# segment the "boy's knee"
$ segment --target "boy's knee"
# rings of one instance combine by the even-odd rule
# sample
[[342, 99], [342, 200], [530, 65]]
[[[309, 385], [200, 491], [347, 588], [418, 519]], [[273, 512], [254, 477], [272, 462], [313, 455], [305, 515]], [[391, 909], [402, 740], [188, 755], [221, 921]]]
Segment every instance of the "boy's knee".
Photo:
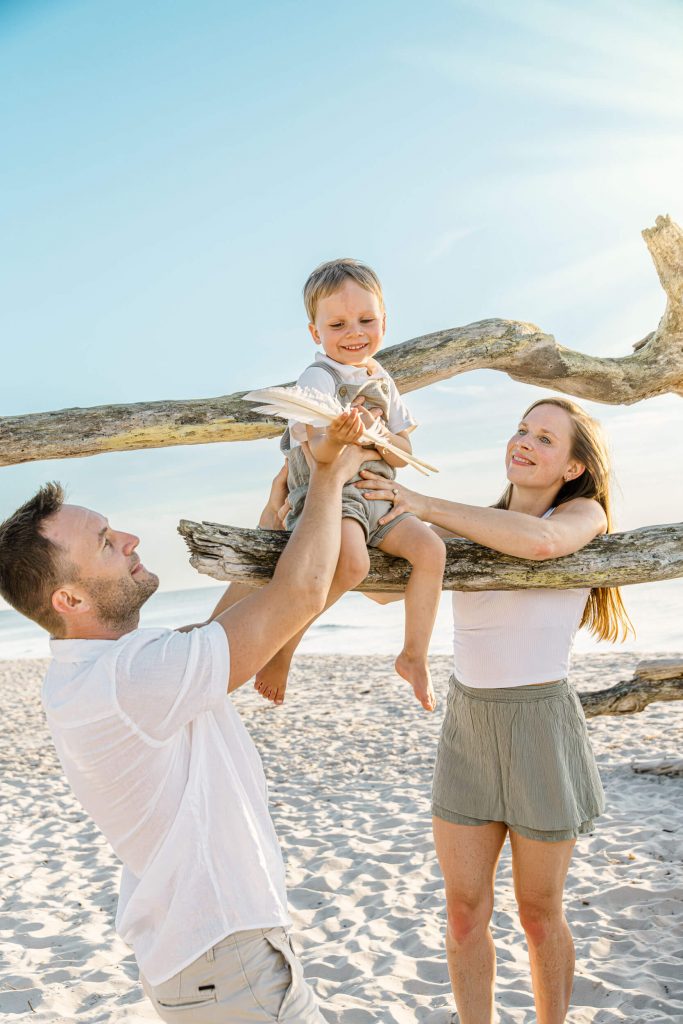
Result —
[[367, 576], [370, 564], [369, 555], [366, 547], [355, 546], [350, 549], [342, 549], [339, 560], [336, 573], [336, 580], [347, 589], [351, 589], [361, 583]]
[[411, 547], [411, 563], [435, 569], [439, 568], [443, 571], [446, 559], [446, 548], [443, 540], [431, 528], [426, 528], [416, 541]]

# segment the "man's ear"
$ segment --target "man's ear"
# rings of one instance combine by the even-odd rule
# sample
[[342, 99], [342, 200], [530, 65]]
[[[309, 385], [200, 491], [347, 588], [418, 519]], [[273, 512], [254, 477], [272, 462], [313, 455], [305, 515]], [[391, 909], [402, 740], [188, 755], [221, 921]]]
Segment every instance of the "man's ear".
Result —
[[51, 601], [53, 609], [61, 616], [67, 618], [71, 618], [75, 615], [79, 615], [90, 610], [90, 606], [83, 596], [76, 591], [71, 590], [67, 588], [61, 588], [53, 592]]
[[308, 327], [310, 333], [313, 339], [316, 344], [321, 344], [321, 340], [320, 335], [314, 323], [309, 322]]

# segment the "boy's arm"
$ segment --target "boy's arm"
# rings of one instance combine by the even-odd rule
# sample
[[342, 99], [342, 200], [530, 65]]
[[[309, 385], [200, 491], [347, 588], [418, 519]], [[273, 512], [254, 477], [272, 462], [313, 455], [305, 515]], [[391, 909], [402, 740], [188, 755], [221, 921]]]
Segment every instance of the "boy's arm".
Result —
[[[360, 414], [364, 425], [370, 426], [376, 421], [379, 425], [388, 442], [412, 455], [412, 446], [408, 434], [408, 429], [393, 433], [386, 426], [378, 409], [371, 410], [360, 407]], [[382, 449], [381, 444], [377, 443], [376, 449], [387, 464], [395, 468], [402, 468], [408, 464], [399, 457]]]
[[[393, 433], [387, 429], [385, 435], [388, 442], [412, 455], [412, 446], [407, 431], [401, 431], [397, 433]], [[401, 468], [407, 465], [406, 461], [401, 459], [392, 453], [385, 450], [378, 443], [377, 448], [386, 463], [395, 468]]]

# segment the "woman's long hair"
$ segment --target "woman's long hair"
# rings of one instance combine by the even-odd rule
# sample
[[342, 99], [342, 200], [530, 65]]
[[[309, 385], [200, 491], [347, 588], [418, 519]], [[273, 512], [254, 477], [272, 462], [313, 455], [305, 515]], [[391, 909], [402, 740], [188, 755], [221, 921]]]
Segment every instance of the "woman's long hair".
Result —
[[[553, 405], [565, 410], [571, 418], [573, 429], [571, 457], [585, 466], [584, 473], [572, 480], [564, 482], [554, 499], [555, 507], [577, 497], [583, 497], [596, 500], [604, 509], [607, 521], [607, 533], [612, 532], [612, 520], [610, 494], [610, 462], [608, 449], [600, 423], [588, 415], [580, 406], [568, 399], [553, 397], [537, 400], [525, 412], [522, 419], [526, 418], [534, 408], [544, 405]], [[627, 613], [618, 587], [592, 587], [580, 625], [586, 628], [599, 639], [615, 642], [625, 640], [629, 632], [636, 633]], [[508, 509], [512, 495], [513, 485], [509, 484], [494, 508]]]

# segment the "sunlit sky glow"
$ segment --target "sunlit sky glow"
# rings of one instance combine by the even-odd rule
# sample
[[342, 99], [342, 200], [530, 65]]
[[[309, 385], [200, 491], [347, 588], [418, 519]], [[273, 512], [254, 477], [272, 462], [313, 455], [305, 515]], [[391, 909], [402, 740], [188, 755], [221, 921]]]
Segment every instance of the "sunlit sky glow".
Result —
[[[61, 1], [0, 3], [0, 205], [0, 325], [3, 361], [0, 407], [5, 415], [83, 405], [214, 395], [289, 380], [313, 357], [300, 296], [302, 282], [317, 261], [352, 254], [373, 264], [384, 282], [389, 318], [387, 343], [493, 316], [533, 321], [571, 347], [599, 355], [620, 356], [657, 325], [665, 300], [639, 231], [665, 212], [683, 223], [683, 9], [677, 1], [506, 2], [348, 3], [341, 6], [257, 2], [239, 7], [214, 0], [177, 4]], [[165, 590], [205, 583], [190, 568], [175, 526], [182, 516], [253, 525], [279, 460], [277, 441], [160, 450], [6, 468], [0, 472], [0, 517], [7, 515], [45, 479], [61, 479], [74, 500], [105, 512], [114, 525], [140, 533], [143, 561], [160, 572]], [[415, 451], [443, 468], [428, 486], [434, 494], [487, 503], [503, 489], [502, 447], [525, 404], [541, 392], [484, 370], [409, 396], [421, 425], [414, 437]], [[681, 520], [683, 402], [667, 396], [626, 409], [586, 404], [605, 421], [614, 450], [619, 526]]]

